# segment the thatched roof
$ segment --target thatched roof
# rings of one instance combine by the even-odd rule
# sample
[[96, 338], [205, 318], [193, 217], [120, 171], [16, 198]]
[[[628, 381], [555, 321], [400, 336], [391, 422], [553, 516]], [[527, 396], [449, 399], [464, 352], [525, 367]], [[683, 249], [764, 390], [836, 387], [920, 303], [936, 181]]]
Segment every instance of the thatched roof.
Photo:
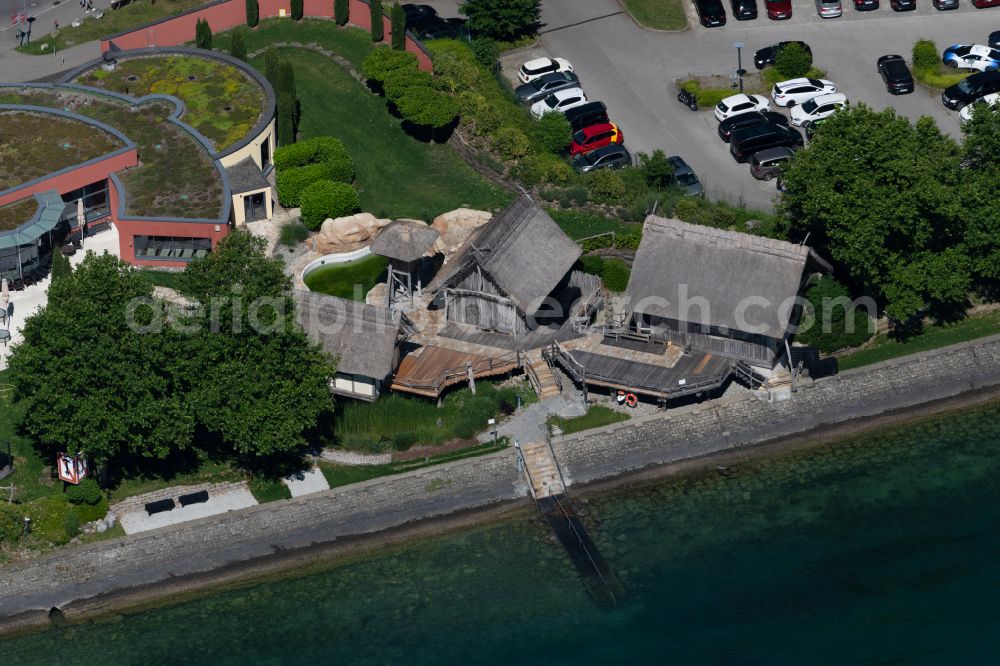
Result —
[[[799, 292], [804, 271], [811, 252], [808, 247], [782, 241], [692, 224], [650, 215], [645, 222], [627, 290], [630, 306], [638, 313], [782, 338], [788, 329], [792, 300]], [[708, 303], [706, 308], [699, 307], [698, 302]], [[680, 302], [686, 298], [689, 308]]]
[[271, 187], [270, 184], [263, 175], [261, 168], [257, 166], [252, 157], [248, 157], [227, 168], [232, 193], [237, 194]]
[[508, 208], [475, 231], [442, 271], [430, 284], [431, 290], [443, 287], [472, 263], [478, 264], [513, 301], [522, 312], [531, 315], [540, 307], [542, 299], [549, 295], [570, 270], [583, 251], [559, 227], [546, 212], [525, 195], [520, 197]]
[[395, 348], [400, 332], [400, 316], [380, 307], [310, 291], [295, 290], [297, 320], [311, 339], [321, 345], [326, 352], [339, 357], [337, 371], [379, 379], [383, 379], [393, 372], [396, 355]]
[[388, 258], [408, 262], [414, 261], [425, 255], [431, 248], [440, 236], [436, 229], [412, 220], [395, 220], [382, 229], [371, 244], [371, 250], [374, 254]]

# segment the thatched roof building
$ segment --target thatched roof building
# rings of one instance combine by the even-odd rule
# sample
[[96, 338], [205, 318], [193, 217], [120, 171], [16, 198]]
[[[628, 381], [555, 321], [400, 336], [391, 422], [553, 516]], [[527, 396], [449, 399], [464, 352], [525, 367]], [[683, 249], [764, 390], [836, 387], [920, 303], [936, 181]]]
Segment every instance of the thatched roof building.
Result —
[[412, 220], [395, 220], [382, 229], [371, 244], [372, 253], [390, 259], [408, 263], [416, 261], [427, 254], [434, 245], [440, 235], [436, 229]]

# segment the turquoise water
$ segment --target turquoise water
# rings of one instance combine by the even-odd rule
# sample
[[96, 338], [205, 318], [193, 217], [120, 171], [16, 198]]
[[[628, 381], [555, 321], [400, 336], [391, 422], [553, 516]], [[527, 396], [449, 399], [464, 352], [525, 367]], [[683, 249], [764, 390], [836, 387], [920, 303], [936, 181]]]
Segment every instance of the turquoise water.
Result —
[[1000, 664], [1000, 645], [995, 634], [1000, 608], [1000, 405], [742, 465], [733, 476], [703, 473], [618, 494], [595, 497], [582, 506], [593, 535], [630, 594], [622, 608], [605, 612], [593, 606], [566, 560], [533, 513], [336, 564], [319, 573], [260, 584], [161, 609], [16, 638], [0, 646], [6, 664], [69, 663], [134, 664], [196, 663], [217, 664], [660, 664]]

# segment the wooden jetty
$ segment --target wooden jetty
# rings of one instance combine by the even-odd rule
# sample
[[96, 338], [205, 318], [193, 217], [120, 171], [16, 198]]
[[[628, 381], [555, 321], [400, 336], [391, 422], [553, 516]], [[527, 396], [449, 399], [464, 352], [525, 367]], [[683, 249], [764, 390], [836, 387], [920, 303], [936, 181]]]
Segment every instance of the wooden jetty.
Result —
[[595, 545], [586, 530], [565, 490], [565, 484], [550, 445], [547, 439], [518, 445], [521, 465], [533, 497], [541, 514], [567, 552], [590, 594], [599, 605], [609, 608], [617, 606], [624, 599], [624, 589]]

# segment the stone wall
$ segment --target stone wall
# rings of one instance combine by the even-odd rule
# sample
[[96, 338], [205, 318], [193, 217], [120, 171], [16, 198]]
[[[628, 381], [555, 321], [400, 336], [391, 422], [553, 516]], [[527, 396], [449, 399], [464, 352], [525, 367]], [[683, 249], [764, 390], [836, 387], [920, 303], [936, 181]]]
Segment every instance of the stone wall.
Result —
[[205, 483], [192, 485], [174, 486], [126, 498], [109, 506], [109, 511], [119, 516], [123, 514], [144, 509], [145, 504], [156, 501], [171, 498], [176, 500], [179, 496], [206, 490], [210, 496], [216, 496], [238, 490], [248, 490], [248, 484], [244, 481], [237, 482]]

